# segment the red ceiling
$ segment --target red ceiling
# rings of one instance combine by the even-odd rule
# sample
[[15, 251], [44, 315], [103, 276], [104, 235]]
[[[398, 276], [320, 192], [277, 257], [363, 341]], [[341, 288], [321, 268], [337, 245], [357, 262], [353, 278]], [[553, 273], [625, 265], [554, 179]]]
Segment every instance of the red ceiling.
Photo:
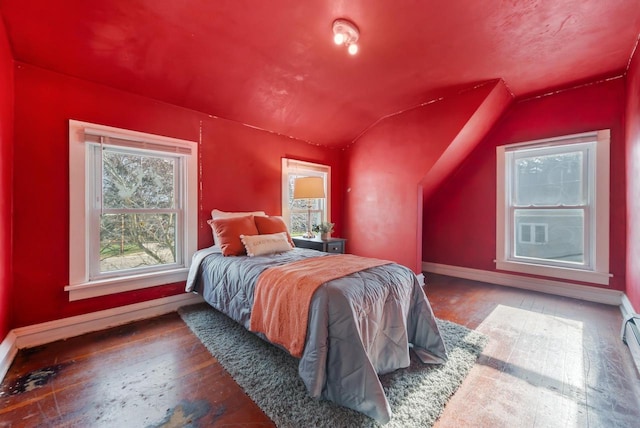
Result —
[[[16, 60], [247, 124], [321, 145], [338, 146], [348, 144], [380, 118], [493, 79], [502, 79], [517, 98], [625, 73], [640, 31], [640, 0], [376, 0], [63, 0], [0, 0], [0, 8]], [[351, 19], [360, 27], [360, 51], [354, 58], [332, 42], [331, 23], [339, 17]]]

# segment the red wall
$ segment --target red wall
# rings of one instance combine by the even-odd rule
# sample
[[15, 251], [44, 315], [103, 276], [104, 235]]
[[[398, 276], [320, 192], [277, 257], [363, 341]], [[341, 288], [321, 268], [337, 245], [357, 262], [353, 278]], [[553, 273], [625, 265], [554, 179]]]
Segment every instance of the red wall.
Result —
[[284, 157], [324, 164], [332, 166], [332, 181], [331, 220], [336, 223], [335, 236], [340, 236], [342, 229], [342, 206], [341, 189], [343, 185], [341, 157], [342, 151], [309, 144], [224, 120], [207, 118], [203, 122], [203, 136], [207, 143], [203, 144], [201, 152], [202, 164], [202, 180], [205, 190], [201, 194], [204, 211], [200, 214], [199, 229], [199, 246], [209, 246], [213, 244], [213, 240], [210, 227], [206, 222], [210, 217], [210, 210], [215, 208], [227, 211], [247, 211], [262, 210], [269, 214], [281, 215], [281, 159]]
[[[329, 164], [333, 169], [332, 219], [337, 222], [337, 234], [348, 237], [348, 252], [394, 260], [420, 271], [415, 255], [420, 253], [420, 225], [424, 230], [422, 249], [425, 261], [489, 270], [494, 270], [495, 246], [495, 146], [508, 143], [603, 128], [612, 128], [611, 256], [612, 288], [623, 290], [628, 273], [627, 291], [636, 309], [640, 306], [640, 228], [630, 227], [627, 240], [625, 196], [629, 197], [629, 224], [640, 222], [640, 61], [636, 53], [628, 78], [627, 115], [628, 190], [625, 194], [624, 80], [619, 79], [516, 103], [498, 125], [425, 203], [424, 221], [419, 224], [419, 182], [487, 97], [486, 88], [479, 88], [381, 121], [346, 151], [331, 150], [203, 114], [21, 64], [14, 67], [4, 30], [0, 25], [0, 194], [1, 198], [0, 223], [0, 338], [13, 328], [180, 293], [181, 283], [71, 303], [63, 289], [68, 280], [68, 127], [69, 118], [197, 141], [202, 133], [201, 156], [202, 167], [199, 224], [199, 248], [212, 243], [206, 220], [212, 207], [227, 210], [264, 210], [271, 214], [280, 214], [280, 164], [282, 156]], [[349, 165], [347, 183], [341, 160], [343, 153]], [[13, 254], [11, 246], [11, 200], [13, 196]], [[625, 267], [626, 249], [618, 242], [627, 242], [628, 262]], [[8, 322], [10, 307], [19, 308]], [[10, 171], [14, 171], [13, 193]], [[15, 112], [11, 101], [15, 91]], [[15, 113], [15, 127], [10, 126]]]
[[628, 230], [626, 246], [627, 250], [627, 284], [626, 293], [636, 312], [640, 312], [640, 52], [636, 49], [627, 77], [627, 86], [626, 137], [627, 181], [627, 224]]
[[13, 72], [14, 64], [5, 29], [4, 22], [0, 16], [0, 343], [5, 338], [10, 328], [11, 307], [10, 302], [10, 295], [12, 287], [11, 264], [12, 242], [11, 219], [12, 201], [11, 184], [12, 186], [13, 142], [14, 74]]
[[496, 243], [496, 146], [518, 142], [607, 128], [611, 129], [610, 256], [611, 288], [625, 290], [625, 247], [619, 243], [626, 241], [624, 102], [625, 96], [625, 85], [623, 77], [614, 80], [565, 91], [552, 95], [516, 102], [500, 122], [461, 165], [453, 175], [425, 202], [423, 232], [423, 261], [490, 271], [495, 271]]
[[[11, 328], [28, 325], [176, 294], [183, 292], [183, 283], [173, 284], [70, 303], [63, 288], [68, 282], [68, 203], [68, 120], [73, 119], [196, 141], [202, 125], [201, 163], [202, 188], [199, 210], [199, 247], [211, 245], [212, 239], [206, 221], [212, 208], [227, 210], [246, 209], [264, 209], [270, 214], [280, 214], [280, 159], [286, 156], [330, 164], [334, 169], [334, 189], [341, 186], [338, 151], [326, 149], [185, 109], [18, 63], [15, 74], [15, 86], [14, 235], [13, 269], [15, 289], [11, 305], [16, 308]], [[339, 222], [340, 203], [333, 200], [333, 215]]]
[[[345, 201], [345, 220], [348, 251], [360, 255], [392, 260], [408, 267], [417, 272], [421, 272], [421, 251], [422, 195], [421, 180], [447, 149], [492, 94], [498, 94], [503, 104], [510, 101], [505, 90], [495, 89], [503, 82], [493, 82], [402, 113], [383, 120], [363, 135], [347, 150], [348, 168]], [[485, 114], [486, 119], [492, 114]]]

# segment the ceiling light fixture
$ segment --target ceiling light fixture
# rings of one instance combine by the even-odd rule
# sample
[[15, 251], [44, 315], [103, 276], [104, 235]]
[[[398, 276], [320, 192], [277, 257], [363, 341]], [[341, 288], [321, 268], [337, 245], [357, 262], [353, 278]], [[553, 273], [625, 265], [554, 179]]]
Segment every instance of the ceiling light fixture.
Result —
[[358, 47], [357, 42], [359, 38], [359, 30], [355, 24], [345, 19], [336, 19], [333, 23], [334, 42], [338, 45], [345, 45], [351, 55], [355, 55], [358, 51]]

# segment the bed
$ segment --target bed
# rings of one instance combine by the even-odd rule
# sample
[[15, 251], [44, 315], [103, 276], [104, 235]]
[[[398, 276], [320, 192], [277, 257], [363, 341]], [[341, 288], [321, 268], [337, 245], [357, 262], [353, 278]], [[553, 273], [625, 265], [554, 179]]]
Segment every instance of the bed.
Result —
[[429, 303], [414, 273], [407, 268], [389, 261], [344, 254], [331, 254], [309, 249], [296, 248], [282, 217], [268, 216], [262, 211], [231, 213], [214, 209], [208, 223], [213, 230], [214, 246], [199, 251], [193, 256], [185, 291], [199, 293], [210, 305], [267, 341], [284, 349], [299, 360], [298, 372], [311, 397], [325, 399], [360, 412], [382, 423], [389, 422], [392, 412], [378, 376], [410, 365], [410, 348], [424, 364], [441, 364], [447, 360], [446, 349]]
[[[311, 396], [329, 400], [362, 413], [382, 423], [388, 422], [393, 415], [378, 376], [410, 365], [410, 348], [424, 364], [441, 364], [447, 359], [446, 350], [429, 303], [414, 273], [406, 267], [390, 262], [325, 282], [311, 295], [304, 347], [300, 356], [298, 372]], [[281, 253], [247, 256], [225, 257], [218, 245], [198, 251], [194, 256], [186, 286], [187, 291], [200, 294], [210, 305], [250, 330], [256, 285], [262, 273], [274, 266], [284, 266], [309, 259], [341, 256], [308, 249], [296, 248]], [[268, 340], [264, 333], [256, 332], [263, 339]], [[339, 259], [325, 259], [331, 263]]]

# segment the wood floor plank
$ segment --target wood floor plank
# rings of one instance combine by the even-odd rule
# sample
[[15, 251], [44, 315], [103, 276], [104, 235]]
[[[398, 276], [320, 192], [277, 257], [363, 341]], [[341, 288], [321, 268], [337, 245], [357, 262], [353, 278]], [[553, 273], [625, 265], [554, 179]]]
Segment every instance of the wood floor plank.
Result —
[[[475, 366], [447, 405], [435, 428], [462, 427], [640, 427], [640, 377], [634, 367], [628, 350], [619, 337], [621, 318], [619, 308], [539, 293], [428, 274], [426, 290], [436, 316], [476, 329], [489, 337], [489, 342]], [[174, 312], [167, 315], [20, 351], [0, 387], [0, 427], [177, 427], [189, 425], [196, 427], [272, 427], [273, 423], [246, 395]]]
[[[162, 317], [54, 343], [20, 353], [1, 387], [0, 427], [7, 420], [11, 420], [10, 426], [47, 426], [112, 427], [182, 426], [197, 418], [199, 426], [231, 425], [260, 427], [273, 425], [257, 406], [251, 401], [190, 331], [176, 313]], [[59, 371], [46, 385], [13, 395], [10, 387], [17, 379], [33, 370], [51, 367], [53, 362], [59, 366]]]
[[[435, 275], [427, 275], [427, 294], [437, 316], [464, 324], [489, 336], [490, 340], [478, 362], [447, 406], [436, 427], [631, 427], [640, 426], [640, 377], [632, 364], [629, 351], [619, 338], [619, 330], [622, 321], [619, 308], [534, 292], [507, 288]], [[463, 301], [450, 299], [450, 295], [465, 296], [470, 294], [484, 293]], [[473, 314], [465, 320], [464, 313]]]

